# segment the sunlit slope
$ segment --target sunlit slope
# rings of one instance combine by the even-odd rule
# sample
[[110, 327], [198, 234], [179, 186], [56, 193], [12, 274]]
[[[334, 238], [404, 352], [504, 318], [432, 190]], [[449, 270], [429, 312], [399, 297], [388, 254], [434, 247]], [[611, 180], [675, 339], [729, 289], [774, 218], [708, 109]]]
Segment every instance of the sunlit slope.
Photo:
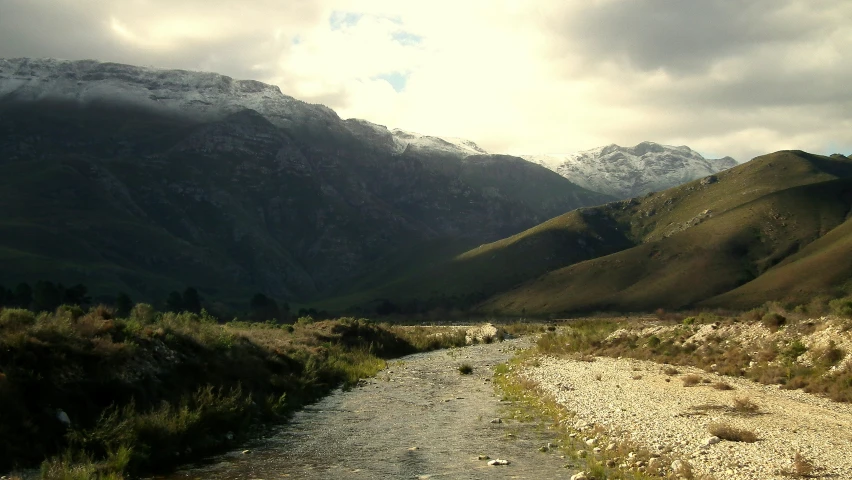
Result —
[[[508, 313], [553, 313], [580, 310], [616, 309], [621, 310], [643, 310], [661, 307], [684, 307], [724, 293], [748, 283], [844, 222], [850, 209], [849, 180], [833, 180], [852, 174], [852, 162], [797, 152], [777, 152], [720, 174], [715, 182], [695, 182], [622, 205], [622, 209], [610, 213], [620, 224], [629, 226], [635, 245], [622, 251], [557, 269], [508, 292], [494, 296], [480, 306], [481, 311]], [[751, 295], [756, 302], [771, 299], [771, 293]], [[814, 284], [832, 284], [838, 280], [827, 279]]]
[[[796, 197], [791, 208], [806, 201], [809, 193], [797, 193], [793, 190], [777, 198], [771, 196], [797, 187], [829, 181], [852, 174], [852, 162], [795, 151], [783, 151], [763, 156], [714, 176], [634, 199], [572, 211], [505, 239], [480, 246], [443, 261], [436, 257], [430, 262], [402, 270], [384, 284], [337, 301], [334, 307], [344, 307], [379, 299], [402, 302], [440, 297], [455, 298], [460, 305], [518, 288], [529, 292], [532, 287], [526, 283], [550, 272], [573, 266], [571, 271], [584, 286], [566, 308], [594, 308], [598, 305], [620, 305], [607, 297], [617, 292], [633, 306], [650, 291], [658, 291], [673, 304], [691, 303], [741, 285], [825, 232], [810, 228], [789, 233], [792, 244], [778, 247], [761, 255], [749, 244], [769, 213], [787, 209], [784, 196]], [[685, 256], [697, 264], [688, 268], [715, 272], [697, 288], [671, 294], [684, 279], [666, 270], [668, 263]], [[515, 308], [516, 299], [504, 303], [499, 295], [484, 305], [486, 309], [522, 312], [531, 308], [558, 312], [563, 306], [550, 300], [541, 300]], [[720, 237], [718, 246], [707, 245], [705, 236]], [[533, 285], [548, 286], [553, 275], [547, 275]], [[557, 288], [541, 296], [559, 296]], [[742, 258], [742, 248], [750, 252], [747, 261]], [[800, 212], [805, 223], [808, 212]]]
[[852, 219], [847, 219], [845, 222], [809, 245], [752, 281], [735, 289], [704, 301], [700, 304], [708, 306], [717, 306], [722, 305], [734, 308], [748, 308], [759, 304], [769, 298], [794, 303], [806, 303], [816, 294], [834, 294], [848, 291], [849, 283], [852, 278]]

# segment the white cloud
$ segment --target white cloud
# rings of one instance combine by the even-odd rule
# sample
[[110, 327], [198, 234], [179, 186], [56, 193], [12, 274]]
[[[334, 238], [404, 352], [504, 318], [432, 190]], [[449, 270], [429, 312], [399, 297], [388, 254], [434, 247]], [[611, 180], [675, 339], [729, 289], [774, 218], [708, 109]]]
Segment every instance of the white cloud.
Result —
[[[847, 114], [852, 104], [847, 85], [852, 84], [852, 31], [846, 28], [852, 5], [844, 0], [703, 0], [699, 2], [672, 2], [664, 0], [490, 0], [413, 2], [394, 0], [291, 0], [201, 1], [2, 0], [4, 13], [0, 18], [0, 56], [52, 56], [68, 58], [94, 58], [138, 64], [208, 70], [275, 83], [292, 96], [334, 107], [342, 117], [360, 117], [382, 124], [435, 135], [466, 137], [497, 153], [567, 152], [608, 143], [633, 144], [645, 140], [688, 145], [710, 155], [731, 155], [741, 160], [783, 148], [801, 148], [820, 153], [852, 153], [852, 129]], [[394, 89], [386, 78], [407, 79], [404, 88]]]

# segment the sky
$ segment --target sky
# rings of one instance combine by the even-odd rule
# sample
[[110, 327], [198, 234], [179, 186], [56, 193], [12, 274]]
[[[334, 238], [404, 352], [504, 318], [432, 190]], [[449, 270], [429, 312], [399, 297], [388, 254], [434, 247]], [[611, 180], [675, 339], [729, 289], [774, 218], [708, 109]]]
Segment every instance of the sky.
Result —
[[160, 67], [212, 71], [240, 79], [254, 79], [278, 85], [287, 95], [333, 108], [342, 118], [363, 118], [382, 125], [431, 135], [468, 138], [494, 154], [567, 153], [613, 143], [628, 146], [647, 140], [690, 147], [709, 157], [731, 156], [742, 162], [764, 153], [793, 148], [824, 154], [852, 154], [852, 2], [843, 0], [486, 0], [0, 0], [0, 58], [31, 57], [99, 60]]

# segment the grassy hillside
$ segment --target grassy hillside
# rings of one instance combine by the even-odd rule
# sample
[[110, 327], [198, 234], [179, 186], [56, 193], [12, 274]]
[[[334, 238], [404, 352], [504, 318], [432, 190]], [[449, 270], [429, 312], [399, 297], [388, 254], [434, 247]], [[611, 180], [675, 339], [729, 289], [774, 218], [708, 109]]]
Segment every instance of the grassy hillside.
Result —
[[[699, 181], [637, 200], [613, 216], [630, 225], [634, 247], [551, 271], [513, 290], [496, 295], [480, 306], [481, 310], [518, 314], [522, 312], [549, 313], [594, 310], [651, 310], [659, 307], [678, 308], [702, 302], [718, 306], [750, 307], [773, 299], [789, 297], [795, 292], [800, 297], [826, 292], [848, 280], [852, 272], [843, 253], [851, 230], [846, 224], [852, 203], [852, 162], [844, 159], [815, 156], [801, 152], [777, 152], [720, 174], [712, 181]], [[792, 279], [799, 276], [810, 279], [799, 283]]]
[[[852, 161], [794, 151], [783, 151], [761, 157], [716, 175], [639, 198], [569, 212], [508, 238], [468, 250], [444, 262], [434, 262], [406, 271], [387, 284], [335, 301], [338, 308], [373, 299], [386, 298], [402, 304], [425, 298], [448, 298], [451, 305], [465, 305], [485, 297], [491, 297], [477, 308], [483, 313], [548, 314], [579, 310], [621, 309], [636, 310], [686, 306], [735, 289], [755, 279], [845, 221], [849, 208], [848, 179], [852, 174]], [[748, 300], [760, 303], [772, 297], [766, 291]], [[846, 273], [840, 272], [834, 278], [822, 280], [821, 285], [833, 284]]]

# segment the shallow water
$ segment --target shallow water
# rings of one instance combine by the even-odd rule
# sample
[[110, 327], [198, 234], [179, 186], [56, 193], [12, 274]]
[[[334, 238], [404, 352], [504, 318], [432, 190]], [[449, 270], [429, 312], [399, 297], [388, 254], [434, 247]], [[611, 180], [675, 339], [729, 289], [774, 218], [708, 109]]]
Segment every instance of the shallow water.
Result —
[[[507, 360], [520, 341], [514, 340], [498, 344], [482, 345], [413, 355], [391, 363], [387, 370], [348, 392], [337, 391], [319, 402], [304, 409], [272, 435], [246, 447], [252, 451], [244, 455], [237, 451], [218, 457], [211, 463], [159, 478], [167, 480], [204, 479], [262, 479], [285, 478], [323, 479], [427, 478], [514, 479], [567, 478], [577, 471], [563, 466], [568, 462], [555, 452], [541, 453], [538, 448], [554, 439], [554, 434], [536, 424], [506, 421], [494, 425], [491, 420], [505, 415], [512, 405], [496, 398], [491, 381], [494, 366]], [[510, 460], [509, 466], [488, 466], [478, 455]], [[460, 375], [457, 369], [462, 362], [474, 366], [473, 375]]]

